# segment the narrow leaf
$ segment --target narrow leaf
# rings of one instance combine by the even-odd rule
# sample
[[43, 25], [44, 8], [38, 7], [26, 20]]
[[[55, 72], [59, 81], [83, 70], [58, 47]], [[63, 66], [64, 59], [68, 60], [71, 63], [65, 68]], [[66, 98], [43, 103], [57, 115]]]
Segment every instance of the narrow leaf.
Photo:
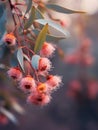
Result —
[[24, 58], [29, 62], [30, 62], [30, 60], [28, 56], [24, 54], [23, 53]]
[[77, 11], [66, 8], [63, 7], [55, 4], [47, 4], [46, 7], [60, 13], [72, 14], [73, 13], [86, 13], [83, 11]]
[[11, 104], [12, 108], [17, 112], [21, 114], [24, 114], [25, 112], [23, 108], [22, 108], [18, 102], [14, 101], [12, 101]]
[[42, 29], [39, 34], [35, 44], [34, 51], [36, 53], [40, 50], [42, 46], [46, 39], [46, 35], [48, 30], [48, 24], [46, 24]]
[[62, 28], [59, 24], [57, 24], [54, 22], [49, 20], [41, 19], [37, 19], [39, 20], [34, 20], [37, 22], [43, 25], [46, 25], [44, 24], [48, 23], [48, 25], [57, 30], [65, 35], [65, 37], [69, 37], [70, 35], [68, 31], [64, 29], [63, 30], [63, 26]]
[[28, 0], [27, 3], [27, 8], [25, 14], [29, 12], [32, 6], [32, 0]]
[[35, 11], [36, 15], [36, 19], [44, 19], [44, 17], [40, 10], [39, 10], [37, 7]]
[[21, 48], [19, 48], [17, 52], [17, 58], [20, 65], [23, 71], [24, 71], [24, 67], [23, 56], [23, 52]]
[[25, 29], [29, 28], [33, 23], [33, 22], [35, 18], [35, 7], [33, 6], [31, 10], [30, 16], [26, 23], [25, 22], [24, 29]]
[[[61, 40], [66, 38], [63, 36], [58, 36], [50, 34], [46, 34], [46, 41], [51, 42], [52, 41], [56, 41]], [[39, 34], [40, 30], [35, 29], [35, 30], [32, 31], [37, 35]]]

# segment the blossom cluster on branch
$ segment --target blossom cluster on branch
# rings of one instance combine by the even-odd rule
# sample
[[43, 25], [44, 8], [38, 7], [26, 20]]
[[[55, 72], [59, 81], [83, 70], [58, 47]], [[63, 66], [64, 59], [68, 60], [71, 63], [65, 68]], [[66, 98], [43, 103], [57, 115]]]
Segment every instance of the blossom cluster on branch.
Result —
[[[1, 60], [6, 53], [7, 55], [7, 61], [4, 65], [2, 62], [0, 68], [4, 70], [6, 70], [6, 78], [10, 77], [9, 78], [9, 80], [15, 83], [17, 89], [21, 90], [20, 91], [26, 95], [27, 101], [28, 102], [32, 104], [43, 106], [50, 102], [51, 98], [51, 94], [61, 85], [62, 81], [62, 80], [61, 76], [55, 75], [50, 74], [49, 72], [52, 68], [52, 64], [50, 60], [54, 52], [58, 47], [57, 46], [53, 44], [55, 40], [56, 41], [69, 37], [69, 33], [66, 29], [66, 27], [64, 30], [64, 22], [59, 19], [55, 19], [51, 14], [50, 10], [53, 10], [58, 12], [67, 14], [78, 13], [86, 13], [82, 11], [77, 11], [65, 8], [55, 4], [49, 3], [47, 2], [49, 1], [33, 0], [35, 1], [29, 0], [20, 0], [22, 1], [16, 0], [0, 0], [0, 4], [5, 6], [4, 7], [4, 12], [3, 16], [5, 17], [5, 32], [4, 32], [0, 42], [1, 49], [3, 53], [1, 57]], [[15, 120], [13, 116], [8, 112], [10, 111], [9, 107], [12, 107], [12, 105], [6, 101], [5, 94], [0, 94], [0, 106], [0, 122], [4, 124], [7, 123], [6, 116], [15, 123]], [[51, 31], [50, 27], [60, 33], [62, 33], [62, 35], [60, 36], [52, 34], [54, 32], [52, 31]], [[44, 17], [47, 15], [47, 19]], [[5, 102], [4, 105], [1, 102]], [[7, 51], [4, 49], [6, 47]], [[20, 110], [18, 106], [17, 111], [18, 109]]]

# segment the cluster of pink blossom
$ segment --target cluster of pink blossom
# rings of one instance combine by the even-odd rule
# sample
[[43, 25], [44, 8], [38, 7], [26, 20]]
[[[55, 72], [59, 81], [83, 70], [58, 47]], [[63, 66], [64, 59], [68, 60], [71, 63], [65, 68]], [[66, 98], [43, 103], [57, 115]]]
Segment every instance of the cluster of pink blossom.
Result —
[[[70, 81], [69, 86], [67, 93], [68, 96], [76, 99], [79, 99], [80, 96], [81, 100], [83, 98], [87, 98], [91, 100], [96, 99], [98, 92], [98, 84], [96, 80], [92, 79], [87, 81], [86, 80], [83, 84], [83, 81], [75, 80]], [[83, 88], [85, 91], [85, 95], [83, 90]]]
[[[26, 69], [28, 69], [28, 73], [26, 75], [26, 73], [24, 74], [21, 69], [20, 66], [12, 67], [9, 69], [7, 73], [8, 73], [9, 77], [11, 77], [14, 81], [18, 82], [19, 87], [22, 91], [28, 95], [27, 100], [28, 102], [39, 105], [44, 105], [50, 102], [51, 97], [51, 93], [59, 87], [61, 83], [61, 77], [56, 75], [49, 75], [49, 72], [52, 66], [52, 64], [50, 60], [49, 61], [49, 57], [51, 57], [55, 50], [55, 48], [52, 44], [45, 42], [42, 47], [40, 51], [39, 55], [35, 54], [32, 55], [29, 62], [30, 67]], [[3, 38], [4, 42], [9, 46], [15, 46], [16, 44], [16, 37], [12, 33], [10, 34], [5, 34], [5, 36]], [[30, 72], [30, 68], [31, 68], [32, 72]], [[45, 81], [42, 80], [44, 79]]]
[[79, 49], [74, 53], [72, 55], [66, 56], [65, 60], [67, 63], [76, 64], [87, 65], [85, 66], [92, 65], [94, 62], [94, 58], [90, 55], [90, 51], [91, 41], [89, 38], [84, 38], [82, 43], [81, 44]]

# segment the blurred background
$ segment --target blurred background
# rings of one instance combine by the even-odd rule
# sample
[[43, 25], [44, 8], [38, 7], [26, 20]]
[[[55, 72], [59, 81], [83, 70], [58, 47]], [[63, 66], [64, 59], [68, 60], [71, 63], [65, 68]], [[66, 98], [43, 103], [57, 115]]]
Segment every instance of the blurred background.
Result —
[[[50, 103], [44, 107], [40, 107], [28, 104], [25, 100], [19, 101], [22, 105], [26, 112], [25, 114], [21, 116], [17, 114], [16, 115], [19, 121], [19, 125], [14, 125], [11, 121], [6, 125], [0, 125], [0, 130], [28, 130], [26, 129], [33, 130], [88, 130], [98, 130], [98, 53], [97, 48], [98, 50], [98, 25], [97, 27], [98, 19], [98, 1], [96, 0], [91, 1], [87, 0], [55, 0], [51, 2], [53, 2], [70, 9], [78, 10], [82, 10], [88, 12], [85, 14], [75, 14], [67, 15], [54, 12], [51, 11], [54, 18], [60, 18], [62, 26], [70, 31], [71, 35], [69, 39], [62, 40], [58, 42], [58, 49], [55, 54], [51, 60], [54, 67], [51, 73], [61, 75], [63, 78], [63, 83], [61, 87], [57, 91], [52, 94], [52, 99]], [[0, 15], [2, 15], [0, 22], [0, 38], [5, 31], [5, 24], [6, 20], [4, 16], [4, 5], [0, 5]], [[3, 53], [0, 49], [0, 62], [6, 62], [2, 57]], [[84, 52], [87, 56], [85, 59]], [[7, 88], [9, 85], [7, 80], [7, 82]], [[6, 59], [6, 55], [4, 58]], [[2, 85], [2, 81], [0, 81], [1, 83]]]

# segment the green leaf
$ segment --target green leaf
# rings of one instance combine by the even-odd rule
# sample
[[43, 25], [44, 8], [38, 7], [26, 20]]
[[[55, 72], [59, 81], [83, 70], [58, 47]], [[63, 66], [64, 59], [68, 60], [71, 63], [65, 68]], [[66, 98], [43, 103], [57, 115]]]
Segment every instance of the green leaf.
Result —
[[4, 114], [7, 118], [13, 122], [13, 123], [18, 124], [18, 121], [14, 115], [10, 112], [4, 108], [2, 107], [0, 107], [0, 112]]
[[[50, 42], [55, 41], [61, 40], [66, 38], [63, 36], [58, 36], [50, 34], [46, 34], [46, 41]], [[39, 34], [40, 30], [35, 29], [35, 30], [32, 31], [37, 35]]]
[[47, 4], [46, 7], [60, 13], [72, 14], [73, 13], [86, 13], [83, 11], [77, 11], [66, 8], [63, 7], [55, 4]]
[[27, 8], [25, 14], [29, 12], [32, 6], [32, 0], [28, 0], [27, 4]]
[[35, 7], [33, 6], [31, 10], [30, 16], [26, 23], [25, 22], [24, 29], [25, 29], [29, 28], [33, 23], [33, 22], [35, 18]]
[[17, 58], [20, 65], [23, 71], [24, 71], [24, 64], [23, 60], [24, 56], [23, 58], [23, 52], [21, 48], [19, 48], [17, 52]]
[[69, 37], [70, 35], [68, 31], [64, 29], [63, 30], [63, 26], [62, 28], [59, 24], [57, 24], [54, 22], [49, 20], [41, 19], [37, 19], [39, 20], [34, 20], [37, 22], [43, 25], [46, 25], [44, 24], [49, 23], [47, 24], [61, 33], [65, 35], [65, 37]]
[[46, 24], [42, 29], [39, 34], [36, 41], [34, 49], [34, 52], [37, 53], [41, 48], [46, 39], [46, 35], [48, 30], [48, 24]]

